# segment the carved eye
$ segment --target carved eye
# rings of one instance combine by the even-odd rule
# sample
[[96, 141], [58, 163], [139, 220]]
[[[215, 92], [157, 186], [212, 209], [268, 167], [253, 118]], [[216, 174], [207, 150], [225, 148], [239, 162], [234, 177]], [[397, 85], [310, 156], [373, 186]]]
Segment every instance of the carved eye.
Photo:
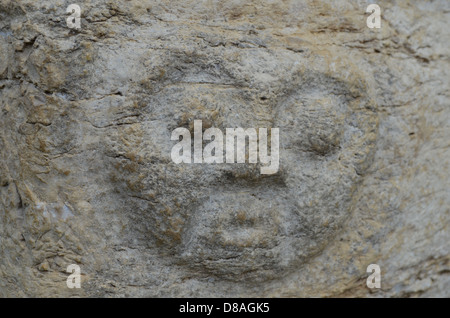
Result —
[[324, 156], [325, 155], [332, 152], [339, 147], [340, 142], [341, 138], [341, 132], [334, 129], [319, 129], [319, 130], [308, 136], [309, 149], [316, 154]]
[[339, 99], [333, 96], [320, 97], [315, 96], [311, 98], [305, 98], [289, 101], [285, 104], [278, 114], [276, 122], [280, 129], [281, 145], [288, 149], [296, 149], [303, 152], [310, 152], [322, 156], [332, 153], [339, 148], [344, 125], [345, 117], [344, 112], [346, 108]]

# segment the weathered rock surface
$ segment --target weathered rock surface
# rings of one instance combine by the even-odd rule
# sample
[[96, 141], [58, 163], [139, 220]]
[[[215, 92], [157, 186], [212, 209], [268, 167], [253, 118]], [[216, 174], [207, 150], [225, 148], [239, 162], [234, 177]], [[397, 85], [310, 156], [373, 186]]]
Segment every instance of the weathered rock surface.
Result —
[[[69, 29], [66, 23], [66, 9], [72, 1], [0, 0], [0, 296], [83, 296], [339, 296], [380, 297], [403, 296], [450, 296], [450, 185], [449, 24], [450, 6], [448, 1], [380, 1], [382, 24], [380, 30], [366, 27], [366, 1], [187, 1], [82, 1], [81, 29]], [[204, 128], [280, 128], [280, 170], [274, 175], [260, 175], [260, 164], [176, 164], [171, 161], [172, 131], [179, 126], [193, 130], [194, 119], [202, 120]], [[381, 265], [382, 289], [366, 288], [367, 265]], [[68, 289], [66, 267], [78, 263], [82, 272], [82, 289]]]

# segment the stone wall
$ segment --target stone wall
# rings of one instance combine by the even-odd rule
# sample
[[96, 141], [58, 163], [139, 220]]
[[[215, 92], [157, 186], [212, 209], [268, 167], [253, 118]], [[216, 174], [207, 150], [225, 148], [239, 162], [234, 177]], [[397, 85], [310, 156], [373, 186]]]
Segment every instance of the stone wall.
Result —
[[[196, 1], [94, 0], [81, 2], [81, 28], [68, 28], [66, 10], [71, 1], [0, 0], [0, 297], [89, 297], [186, 296], [347, 297], [450, 296], [449, 257], [450, 174], [449, 25], [450, 6], [448, 1], [381, 1], [381, 29], [366, 27], [368, 1]], [[173, 130], [182, 126], [194, 134], [194, 120], [202, 120], [203, 131], [208, 128], [279, 128], [280, 166], [275, 174], [260, 174], [261, 163], [175, 164], [171, 158]], [[82, 275], [82, 289], [69, 289], [66, 285], [67, 265], [79, 264]], [[368, 264], [378, 264], [381, 269], [381, 290], [366, 287]]]

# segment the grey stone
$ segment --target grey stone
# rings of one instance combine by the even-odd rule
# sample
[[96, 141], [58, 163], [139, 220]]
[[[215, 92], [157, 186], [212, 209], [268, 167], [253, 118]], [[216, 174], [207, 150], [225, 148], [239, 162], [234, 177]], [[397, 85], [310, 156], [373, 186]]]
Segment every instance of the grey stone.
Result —
[[[0, 11], [0, 297], [58, 297], [69, 296], [133, 297], [144, 296], [292, 296], [337, 297], [450, 296], [449, 262], [450, 152], [449, 68], [448, 1], [379, 2], [382, 12], [381, 29], [367, 28], [366, 1], [203, 1], [116, 1], [96, 0], [81, 5], [81, 29], [68, 29], [65, 10], [71, 2], [1, 0]], [[193, 121], [199, 119], [205, 128], [280, 128], [280, 165], [277, 174], [261, 175], [260, 164], [176, 164], [171, 161], [172, 131], [179, 126], [193, 131]], [[68, 289], [66, 266], [78, 263], [82, 274], [82, 289]], [[381, 289], [370, 290], [366, 285], [368, 264], [381, 265]]]

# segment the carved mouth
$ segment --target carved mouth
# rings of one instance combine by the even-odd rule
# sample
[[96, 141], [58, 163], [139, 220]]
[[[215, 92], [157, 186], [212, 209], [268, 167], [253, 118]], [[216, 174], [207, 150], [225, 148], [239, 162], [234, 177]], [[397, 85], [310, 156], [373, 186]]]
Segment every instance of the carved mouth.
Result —
[[[288, 219], [295, 216], [291, 213], [283, 215], [283, 211], [293, 211], [285, 206], [289, 204], [278, 198], [275, 192], [271, 195], [257, 196], [251, 191], [236, 193], [223, 193], [214, 195], [197, 207], [195, 213], [192, 217], [187, 231], [183, 233], [180, 249], [181, 258], [192, 267], [202, 267], [213, 272], [218, 275], [239, 275], [246, 272], [258, 271], [269, 268], [276, 268], [286, 261], [281, 258], [281, 247], [284, 243], [283, 238], [293, 234]], [[228, 264], [224, 268], [223, 264]]]

